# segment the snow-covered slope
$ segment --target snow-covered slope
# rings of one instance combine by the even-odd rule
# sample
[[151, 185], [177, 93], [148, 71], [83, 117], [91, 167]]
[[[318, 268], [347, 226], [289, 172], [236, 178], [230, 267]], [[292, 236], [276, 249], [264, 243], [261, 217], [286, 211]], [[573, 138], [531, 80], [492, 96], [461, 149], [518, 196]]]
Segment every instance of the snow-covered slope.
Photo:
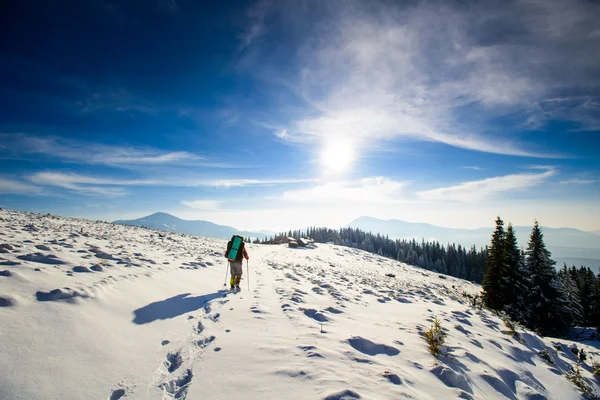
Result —
[[[248, 245], [250, 280], [243, 280], [241, 294], [225, 292], [225, 241], [152, 231], [141, 228], [1, 210], [0, 219], [0, 399], [395, 399], [498, 398], [521, 399], [581, 399], [580, 391], [564, 376], [576, 359], [567, 347], [572, 343], [521, 332], [523, 342], [509, 336], [501, 320], [487, 311], [470, 307], [461, 293], [477, 294], [481, 288], [467, 282], [435, 274], [358, 250], [329, 245], [292, 249], [284, 246]], [[438, 359], [429, 354], [423, 335], [437, 315], [447, 333], [445, 353]], [[590, 372], [591, 357], [600, 360], [596, 347], [578, 344], [589, 356], [581, 371], [590, 386], [598, 387]], [[546, 349], [554, 364], [549, 364], [537, 354]]]

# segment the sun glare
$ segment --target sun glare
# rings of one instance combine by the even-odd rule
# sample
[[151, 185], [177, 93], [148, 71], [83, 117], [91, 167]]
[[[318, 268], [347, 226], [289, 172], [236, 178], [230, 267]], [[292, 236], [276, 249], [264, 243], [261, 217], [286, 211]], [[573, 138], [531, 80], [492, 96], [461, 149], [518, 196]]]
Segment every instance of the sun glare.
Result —
[[355, 157], [354, 149], [352, 145], [342, 139], [338, 139], [338, 140], [327, 142], [321, 151], [320, 156], [321, 165], [326, 173], [341, 173], [346, 171], [351, 167]]

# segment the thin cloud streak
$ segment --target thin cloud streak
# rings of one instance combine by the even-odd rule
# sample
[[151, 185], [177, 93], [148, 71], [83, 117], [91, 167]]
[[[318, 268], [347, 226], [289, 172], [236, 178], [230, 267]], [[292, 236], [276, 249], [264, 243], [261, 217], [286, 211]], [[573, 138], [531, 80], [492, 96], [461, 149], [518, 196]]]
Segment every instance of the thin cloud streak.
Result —
[[69, 190], [83, 195], [92, 196], [101, 196], [116, 197], [125, 196], [129, 194], [125, 189], [121, 188], [96, 186], [99, 185], [111, 185], [113, 182], [106, 180], [87, 177], [75, 174], [47, 173], [39, 173], [28, 177], [29, 181], [39, 185], [56, 187]]
[[104, 165], [112, 167], [133, 170], [137, 169], [143, 171], [151, 167], [165, 169], [169, 167], [175, 168], [180, 167], [203, 167], [219, 169], [229, 169], [252, 168], [252, 166], [215, 161], [186, 151], [173, 151], [169, 152], [150, 147], [108, 145], [50, 136], [45, 137], [22, 134], [14, 134], [0, 133], [0, 140], [10, 145], [4, 146], [9, 150], [6, 157], [22, 157], [33, 154], [40, 154], [52, 159], [57, 159], [62, 162], [86, 165]]
[[7, 194], [17, 194], [34, 195], [38, 195], [43, 194], [43, 190], [39, 186], [33, 185], [27, 183], [12, 179], [0, 177], [0, 193]]
[[540, 173], [519, 174], [515, 174], [484, 179], [476, 181], [466, 182], [459, 185], [422, 191], [417, 194], [419, 198], [426, 201], [447, 201], [471, 203], [477, 203], [485, 200], [489, 200], [501, 193], [529, 189], [542, 183], [557, 173], [554, 168], [544, 167], [545, 171]]
[[567, 185], [572, 184], [583, 185], [587, 185], [591, 184], [598, 183], [600, 182], [600, 180], [588, 179], [571, 179], [559, 182], [560, 184]]
[[165, 152], [150, 148], [143, 148], [128, 146], [105, 145], [55, 137], [41, 137], [22, 134], [0, 134], [0, 140], [13, 143], [13, 151], [22, 154], [41, 154], [67, 162], [82, 164], [94, 164], [114, 166], [141, 165], [162, 165], [195, 161], [203, 158], [191, 153], [182, 151], [176, 152]]
[[203, 186], [226, 187], [258, 186], [268, 186], [275, 185], [292, 184], [314, 182], [317, 180], [313, 179], [262, 179], [257, 180], [247, 179], [224, 179], [220, 180], [211, 180], [191, 182], [191, 186]]
[[87, 192], [94, 191], [100, 194], [103, 190], [114, 195], [123, 195], [127, 193], [123, 191], [115, 189], [102, 188], [98, 186], [145, 186], [150, 187], [154, 186], [177, 187], [206, 187], [227, 188], [251, 186], [263, 186], [293, 184], [299, 183], [314, 182], [314, 180], [302, 179], [234, 179], [188, 180], [180, 178], [144, 179], [126, 179], [104, 178], [82, 175], [73, 173], [53, 172], [39, 172], [26, 176], [27, 181], [40, 185], [52, 186]]
[[138, 180], [116, 179], [99, 178], [72, 173], [50, 172], [38, 172], [27, 177], [28, 180], [35, 183], [56, 186], [76, 184], [106, 185], [110, 186], [114, 185], [129, 186], [149, 186], [158, 185], [162, 182], [155, 180]]
[[338, 181], [324, 182], [309, 188], [285, 191], [279, 200], [291, 203], [302, 203], [309, 204], [314, 203], [335, 205], [340, 203], [383, 204], [398, 203], [404, 199], [403, 189], [410, 183], [397, 181], [384, 177], [372, 177], [361, 179], [357, 181]]
[[220, 202], [215, 200], [195, 200], [189, 201], [183, 200], [179, 203], [187, 207], [200, 210], [220, 210]]

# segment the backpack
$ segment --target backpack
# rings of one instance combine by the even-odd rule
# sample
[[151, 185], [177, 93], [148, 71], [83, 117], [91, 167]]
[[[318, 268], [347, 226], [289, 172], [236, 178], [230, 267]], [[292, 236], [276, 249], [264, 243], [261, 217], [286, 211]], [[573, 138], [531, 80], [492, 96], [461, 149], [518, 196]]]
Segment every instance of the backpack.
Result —
[[244, 237], [237, 235], [233, 235], [231, 239], [228, 243], [227, 248], [225, 255], [229, 261], [233, 261], [238, 262], [242, 261], [243, 256], [244, 242]]

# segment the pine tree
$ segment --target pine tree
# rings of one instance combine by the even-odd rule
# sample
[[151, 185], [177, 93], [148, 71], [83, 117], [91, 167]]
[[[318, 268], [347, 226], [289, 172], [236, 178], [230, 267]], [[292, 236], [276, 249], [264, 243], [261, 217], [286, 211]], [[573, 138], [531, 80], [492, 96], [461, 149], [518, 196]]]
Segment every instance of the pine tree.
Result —
[[494, 310], [501, 310], [505, 304], [505, 285], [503, 278], [505, 269], [504, 262], [505, 233], [502, 219], [498, 216], [496, 220], [496, 229], [492, 236], [491, 245], [489, 249], [488, 257], [486, 262], [487, 266], [487, 270], [482, 285], [483, 288], [482, 299], [486, 306]]
[[447, 272], [447, 269], [446, 264], [443, 258], [441, 258], [437, 260], [434, 265], [434, 270], [439, 273], [444, 274], [448, 273]]
[[506, 234], [504, 252], [504, 264], [505, 268], [504, 283], [504, 288], [505, 310], [512, 319], [518, 321], [523, 321], [526, 319], [525, 310], [525, 295], [528, 291], [528, 282], [525, 271], [525, 267], [521, 252], [518, 246], [514, 230], [511, 224], [509, 223]]
[[535, 221], [526, 253], [526, 270], [530, 279], [530, 288], [526, 304], [526, 308], [530, 311], [526, 323], [529, 328], [535, 330], [542, 335], [560, 335], [565, 334], [570, 325], [571, 310], [569, 308], [562, 283], [558, 278], [550, 252], [546, 249], [542, 233], [537, 221]]
[[458, 253], [457, 258], [458, 268], [457, 277], [461, 278], [462, 279], [466, 279], [467, 275], [466, 268], [466, 251], [464, 247], [462, 247], [459, 243], [458, 248]]
[[600, 300], [598, 300], [600, 296], [600, 275], [598, 275], [596, 280], [597, 284], [596, 289], [597, 297], [597, 301], [595, 302], [594, 307], [594, 322], [593, 326], [595, 326], [597, 330], [599, 330], [600, 332]]
[[583, 326], [596, 326], [596, 311], [598, 300], [598, 293], [596, 277], [590, 268], [581, 267], [578, 272], [578, 284], [582, 308], [583, 306]]
[[558, 272], [558, 275], [562, 282], [567, 300], [572, 313], [572, 321], [575, 326], [580, 326], [584, 324], [583, 309], [581, 302], [578, 285], [571, 272], [567, 268], [566, 264], [564, 264], [563, 269]]

